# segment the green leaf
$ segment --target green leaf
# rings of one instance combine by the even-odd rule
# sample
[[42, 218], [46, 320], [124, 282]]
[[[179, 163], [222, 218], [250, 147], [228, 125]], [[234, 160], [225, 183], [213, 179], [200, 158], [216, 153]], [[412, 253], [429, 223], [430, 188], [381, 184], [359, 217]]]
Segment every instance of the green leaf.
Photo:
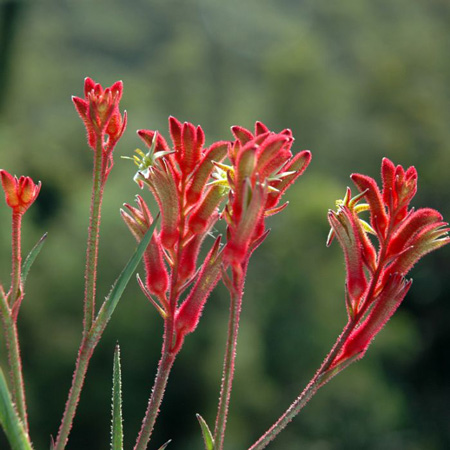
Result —
[[46, 239], [48, 234], [44, 232], [44, 234], [32, 249], [26, 258], [23, 264], [22, 268], [22, 272], [21, 281], [24, 286], [28, 274], [31, 267], [34, 261], [41, 250]]
[[163, 447], [162, 445], [158, 450], [165, 450], [168, 445], [170, 444], [171, 440], [167, 441], [164, 445], [163, 443]]
[[117, 343], [115, 350], [113, 368], [113, 379], [112, 402], [112, 413], [111, 444], [111, 450], [123, 450], [123, 435], [122, 402], [121, 375], [120, 352], [120, 348]]
[[200, 414], [196, 414], [196, 416], [200, 424], [203, 436], [205, 447], [206, 450], [214, 450], [214, 440], [211, 432], [206, 422], [202, 417]]
[[89, 334], [89, 338], [96, 342], [100, 337], [103, 331], [111, 317], [131, 277], [135, 271], [143, 255], [149, 244], [160, 215], [158, 215], [141, 241], [135, 252], [130, 259], [114, 284], [109, 294], [106, 298], [101, 307]]
[[23, 425], [14, 407], [2, 370], [0, 368], [0, 423], [4, 430], [10, 444], [12, 450], [33, 450], [27, 434], [24, 429]]

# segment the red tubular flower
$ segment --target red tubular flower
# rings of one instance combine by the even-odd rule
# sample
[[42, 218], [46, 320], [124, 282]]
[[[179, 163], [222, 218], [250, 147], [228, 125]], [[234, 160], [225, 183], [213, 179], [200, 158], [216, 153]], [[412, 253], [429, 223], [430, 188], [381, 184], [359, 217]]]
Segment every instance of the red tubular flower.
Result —
[[[146, 287], [148, 291], [158, 297], [163, 303], [166, 298], [166, 293], [169, 286], [169, 278], [166, 266], [164, 262], [163, 253], [159, 234], [155, 231], [148, 247], [144, 255], [144, 262], [146, 273]], [[136, 196], [136, 200], [138, 208], [133, 207], [127, 203], [123, 205], [128, 209], [129, 213], [122, 210], [120, 211], [124, 221], [139, 243], [154, 221], [147, 206], [141, 196]]]
[[189, 223], [189, 228], [191, 232], [196, 234], [201, 233], [205, 233], [211, 226], [211, 224], [216, 222], [219, 215], [217, 211], [220, 204], [224, 198], [222, 186], [214, 185], [209, 187], [202, 200], [202, 202], [197, 205], [190, 216]]
[[13, 213], [22, 214], [34, 203], [41, 189], [41, 184], [39, 181], [36, 185], [30, 177], [21, 176], [18, 180], [17, 176], [13, 176], [3, 169], [0, 169], [0, 174], [2, 186], [5, 194], [6, 203], [13, 211]]
[[206, 150], [199, 163], [189, 183], [186, 194], [186, 200], [188, 205], [193, 205], [198, 202], [202, 195], [209, 179], [215, 167], [213, 162], [221, 162], [227, 154], [230, 144], [229, 142], [220, 141], [215, 143], [207, 150]]
[[221, 266], [222, 260], [220, 251], [220, 235], [216, 240], [213, 246], [209, 252], [205, 260], [196, 282], [188, 296], [177, 310], [175, 318], [177, 340], [173, 350], [176, 352], [180, 349], [185, 336], [195, 330], [199, 322], [204, 306], [209, 295], [221, 277]]
[[[220, 271], [214, 266], [218, 275], [211, 278], [211, 270], [206, 268], [213, 255], [215, 260], [220, 251], [217, 243], [213, 246], [214, 250], [203, 264], [199, 264], [198, 259], [201, 247], [212, 228], [219, 218], [219, 205], [229, 192], [225, 187], [209, 183], [211, 175], [216, 163], [222, 161], [226, 155], [230, 144], [222, 141], [214, 143], [208, 148], [204, 148], [205, 137], [202, 129], [189, 123], [181, 124], [177, 119], [169, 117], [169, 127], [173, 144], [172, 149], [158, 132], [150, 130], [139, 130], [138, 134], [149, 149], [146, 154], [138, 150], [134, 159], [139, 168], [134, 180], [142, 187], [147, 186], [158, 204], [162, 216], [160, 232], [156, 234], [156, 239], [160, 244], [159, 253], [153, 252], [154, 258], [147, 261], [155, 265], [152, 270], [156, 273], [158, 267], [164, 267], [162, 288], [157, 292], [151, 282], [151, 277], [147, 277], [146, 294], [168, 295], [167, 303], [158, 307], [159, 311], [164, 310], [165, 319], [177, 321], [179, 308], [178, 303], [180, 294], [196, 281], [183, 304], [183, 310], [189, 311], [191, 323], [193, 311], [197, 311], [198, 318], [209, 294], [220, 278]], [[143, 203], [137, 212], [128, 208], [132, 212], [133, 220], [127, 215], [123, 214], [124, 219], [133, 234], [140, 234], [138, 223], [144, 221], [143, 217], [148, 209]], [[192, 324], [188, 327], [180, 326], [175, 327], [180, 337], [183, 333], [193, 331]], [[190, 305], [193, 301], [197, 306]], [[176, 347], [175, 353], [180, 349]]]
[[104, 89], [99, 83], [95, 83], [91, 78], [87, 77], [85, 80], [84, 90], [85, 98], [72, 97], [76, 109], [85, 124], [88, 136], [88, 143], [95, 151], [99, 141], [102, 145], [106, 134], [108, 138], [104, 146], [104, 152], [110, 153], [125, 130], [127, 118], [126, 111], [122, 117], [119, 108], [119, 103], [122, 96], [123, 89], [123, 85], [121, 81], [117, 81], [110, 87]]
[[337, 214], [330, 210], [328, 219], [332, 227], [343, 250], [346, 264], [346, 270], [347, 274], [346, 281], [346, 288], [350, 303], [349, 307], [352, 312], [357, 310], [359, 303], [367, 288], [367, 281], [364, 269], [362, 248], [360, 239], [361, 225], [358, 220], [352, 212], [347, 206], [342, 206]]
[[388, 219], [382, 199], [381, 193], [374, 179], [364, 175], [358, 174], [354, 174], [350, 177], [361, 192], [365, 192], [366, 199], [370, 207], [371, 215], [370, 214], [371, 221], [371, 225], [380, 237], [384, 238], [388, 222]]
[[407, 281], [399, 274], [391, 275], [383, 286], [382, 290], [375, 300], [375, 305], [364, 321], [356, 328], [352, 332], [346, 340], [344, 346], [337, 356], [333, 364], [335, 366], [341, 362], [353, 357], [362, 358], [367, 350], [371, 342], [395, 312], [405, 297], [412, 283], [412, 280]]
[[[341, 350], [331, 365], [331, 370], [343, 361], [353, 357], [362, 357], [373, 339], [402, 302], [411, 284], [405, 277], [414, 264], [426, 254], [450, 242], [448, 223], [444, 222], [440, 213], [432, 208], [409, 209], [409, 204], [417, 190], [417, 171], [413, 166], [406, 170], [401, 166], [396, 166], [385, 157], [382, 163], [383, 188], [381, 192], [373, 178], [355, 173], [351, 177], [360, 191], [359, 195], [350, 200], [351, 193], [349, 188], [343, 201], [336, 202], [339, 207], [337, 213], [330, 211], [329, 220], [332, 229], [328, 242], [336, 235], [343, 249], [346, 261], [347, 275], [346, 289], [349, 300], [349, 319], [352, 329]], [[359, 218], [357, 214], [369, 210], [371, 226]], [[368, 233], [375, 235], [379, 243], [379, 249], [377, 253], [369, 238]], [[367, 204], [357, 204], [362, 198], [366, 198]]]
[[229, 157], [232, 167], [223, 166], [218, 168], [224, 173], [217, 175], [218, 182], [227, 183], [230, 189], [229, 202], [224, 212], [224, 216], [228, 224], [228, 242], [226, 247], [225, 260], [229, 263], [235, 265], [241, 264], [249, 255], [249, 250], [253, 245], [265, 232], [264, 218], [282, 210], [287, 205], [277, 206], [282, 196], [287, 189], [306, 169], [311, 159], [311, 153], [306, 150], [293, 156], [291, 150], [293, 140], [291, 130], [285, 130], [280, 133], [270, 132], [266, 126], [257, 121], [254, 134], [242, 127], [235, 126], [231, 128], [236, 140], [229, 150]]

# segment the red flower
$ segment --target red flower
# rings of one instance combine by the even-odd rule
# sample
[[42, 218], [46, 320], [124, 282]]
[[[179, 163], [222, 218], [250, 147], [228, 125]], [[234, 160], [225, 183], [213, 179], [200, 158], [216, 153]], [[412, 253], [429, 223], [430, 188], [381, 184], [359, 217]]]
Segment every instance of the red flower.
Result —
[[[204, 146], [204, 133], [201, 127], [188, 123], [181, 124], [177, 119], [169, 117], [169, 127], [173, 145], [171, 149], [163, 137], [155, 131], [139, 129], [138, 134], [148, 148], [147, 154], [137, 149], [137, 155], [133, 158], [138, 168], [135, 180], [141, 188], [148, 187], [156, 201], [161, 212], [161, 224], [160, 231], [156, 231], [144, 258], [147, 276], [145, 285], [141, 282], [141, 289], [154, 304], [165, 320], [175, 320], [176, 341], [173, 351], [178, 352], [186, 334], [194, 330], [198, 322], [204, 305], [211, 291], [217, 283], [221, 276], [220, 238], [216, 239], [204, 261], [198, 262], [201, 247], [212, 228], [219, 218], [219, 205], [226, 197], [228, 191], [220, 186], [208, 184], [215, 166], [213, 161], [220, 162], [226, 155], [230, 146], [228, 142], [219, 141], [206, 148]], [[138, 209], [125, 204], [129, 212], [122, 212], [123, 219], [139, 241], [152, 222], [149, 210], [142, 198], [138, 196]], [[180, 294], [191, 286], [190, 290], [182, 304], [178, 306]], [[151, 295], [157, 296], [156, 302]]]
[[2, 186], [5, 193], [6, 202], [12, 209], [14, 213], [23, 214], [33, 203], [36, 199], [39, 193], [41, 187], [41, 183], [35, 184], [31, 178], [22, 176], [18, 180], [17, 176], [13, 176], [1, 168], [0, 173]]
[[254, 134], [242, 127], [231, 127], [236, 139], [228, 154], [232, 166], [219, 166], [221, 173], [216, 174], [217, 184], [224, 183], [228, 184], [230, 191], [229, 202], [224, 212], [224, 216], [228, 224], [228, 242], [226, 248], [225, 259], [231, 264], [241, 264], [255, 248], [255, 244], [260, 244], [265, 232], [264, 218], [282, 210], [287, 204], [277, 206], [282, 196], [287, 189], [306, 169], [311, 159], [311, 152], [305, 150], [293, 156], [291, 150], [293, 139], [291, 130], [285, 130], [279, 133], [270, 132], [266, 126], [257, 121]]
[[[125, 130], [127, 118], [126, 111], [122, 117], [119, 110], [119, 103], [122, 96], [123, 86], [122, 81], [117, 81], [110, 87], [104, 89], [99, 83], [95, 83], [90, 77], [85, 78], [84, 92], [85, 96], [84, 99], [77, 97], [72, 97], [75, 106], [87, 129], [89, 145], [95, 150], [98, 144], [104, 146], [105, 153], [110, 153]], [[106, 134], [108, 137], [104, 143]]]
[[[159, 233], [155, 231], [152, 236], [150, 243], [144, 254], [144, 261], [146, 273], [146, 286], [149, 293], [154, 294], [163, 305], [165, 305], [166, 299], [166, 295], [169, 285], [169, 276], [163, 258], [163, 253], [161, 245]], [[128, 213], [121, 209], [121, 216], [138, 242], [143, 238], [145, 234], [153, 223], [153, 219], [149, 210], [144, 200], [140, 196], [136, 196], [136, 200], [138, 207], [136, 208], [128, 204], [123, 205], [128, 209]]]
[[[401, 303], [410, 287], [412, 281], [406, 281], [405, 276], [417, 261], [426, 254], [449, 243], [448, 226], [438, 211], [429, 208], [409, 209], [409, 205], [417, 190], [417, 171], [413, 166], [406, 170], [401, 166], [396, 166], [385, 157], [382, 163], [383, 190], [381, 192], [374, 179], [360, 174], [352, 174], [352, 179], [361, 193], [352, 199], [349, 188], [343, 201], [338, 201], [338, 212], [330, 211], [328, 217], [332, 229], [327, 244], [336, 236], [344, 252], [347, 272], [346, 285], [347, 305], [350, 322], [353, 328], [333, 363], [332, 368], [341, 362], [353, 357], [362, 357], [373, 339]], [[358, 214], [364, 211], [370, 211], [370, 225], [359, 218]], [[372, 243], [369, 234], [374, 235], [378, 241], [378, 252]], [[368, 204], [357, 204], [364, 197]]]

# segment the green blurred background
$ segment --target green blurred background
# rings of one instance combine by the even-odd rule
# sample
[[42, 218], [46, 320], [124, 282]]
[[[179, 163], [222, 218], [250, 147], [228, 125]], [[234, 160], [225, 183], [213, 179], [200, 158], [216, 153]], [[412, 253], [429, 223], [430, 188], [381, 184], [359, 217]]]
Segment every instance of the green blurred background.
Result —
[[[289, 126], [296, 137], [295, 150], [311, 148], [314, 158], [308, 170], [286, 196], [291, 206], [269, 222], [273, 232], [252, 259], [246, 286], [236, 373], [226, 444], [230, 450], [247, 448], [281, 414], [312, 376], [345, 323], [343, 259], [338, 244], [325, 248], [328, 226], [325, 214], [344, 193], [351, 172], [362, 172], [378, 178], [383, 155], [404, 166], [415, 165], [419, 172], [419, 192], [412, 204], [435, 207], [450, 219], [450, 3], [446, 0], [340, 0], [141, 0], [20, 2], [3, 0], [0, 4], [0, 166], [17, 175], [26, 174], [44, 183], [38, 201], [25, 217], [23, 249], [29, 249], [46, 230], [49, 238], [31, 273], [19, 321], [32, 436], [37, 449], [49, 447], [50, 435], [57, 431], [71, 377], [81, 331], [84, 255], [91, 182], [91, 152], [85, 144], [85, 132], [69, 97], [82, 94], [84, 76], [90, 76], [106, 86], [121, 78], [124, 83], [123, 108], [129, 111], [129, 127], [115, 153], [115, 166], [106, 189], [100, 254], [99, 299], [104, 296], [136, 245], [117, 213], [123, 202], [131, 202], [138, 190], [132, 179], [134, 165], [120, 158], [142, 145], [134, 132], [138, 128], [158, 129], [167, 136], [168, 115], [203, 125], [208, 141], [231, 138], [229, 127], [235, 123], [251, 128], [257, 119], [277, 131]], [[323, 389], [270, 448], [322, 450], [377, 449], [439, 450], [450, 449], [450, 349], [449, 247], [426, 257], [412, 272], [415, 283], [399, 311], [371, 347], [367, 356]], [[161, 319], [131, 282], [93, 358], [68, 449], [108, 449], [111, 377], [114, 345], [119, 340], [122, 351], [126, 448], [131, 448], [140, 425], [158, 361], [162, 331]], [[171, 437], [170, 450], [202, 449], [196, 412], [213, 424], [219, 387], [228, 307], [227, 291], [220, 285], [207, 305], [198, 330], [188, 338], [175, 366], [150, 449], [156, 449]], [[9, 275], [9, 212], [3, 201], [0, 210], [0, 277], [6, 285]]]

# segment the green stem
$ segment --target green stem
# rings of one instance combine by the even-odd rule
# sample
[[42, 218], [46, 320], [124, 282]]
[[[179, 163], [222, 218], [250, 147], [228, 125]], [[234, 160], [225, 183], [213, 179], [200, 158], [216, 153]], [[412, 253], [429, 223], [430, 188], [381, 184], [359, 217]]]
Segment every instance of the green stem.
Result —
[[150, 440], [163, 398], [171, 370], [173, 366], [178, 350], [173, 351], [175, 337], [175, 320], [174, 320], [179, 294], [178, 278], [179, 260], [180, 262], [183, 246], [183, 232], [185, 225], [185, 207], [184, 203], [186, 182], [183, 178], [181, 185], [181, 195], [179, 196], [180, 212], [179, 239], [175, 256], [175, 262], [172, 268], [170, 294], [169, 301], [170, 315], [164, 320], [164, 334], [160, 360], [158, 366], [157, 374], [154, 383], [140, 431], [138, 435], [134, 450], [145, 450]]
[[304, 407], [312, 396], [334, 376], [347, 367], [353, 362], [358, 359], [358, 356], [351, 358], [334, 369], [327, 373], [336, 357], [342, 348], [350, 334], [365, 316], [373, 301], [374, 296], [377, 284], [385, 264], [386, 249], [392, 232], [390, 228], [384, 241], [381, 245], [378, 261], [378, 266], [373, 274], [365, 300], [360, 309], [353, 318], [349, 320], [343, 331], [335, 343], [332, 349], [313, 378], [301, 394], [285, 412], [260, 439], [253, 444], [248, 450], [262, 450], [269, 444]]
[[86, 258], [84, 309], [83, 336], [80, 345], [76, 364], [71, 386], [55, 444], [55, 450], [63, 450], [66, 445], [78, 404], [91, 357], [100, 337], [94, 337], [89, 333], [94, 322], [95, 314], [95, 302], [100, 224], [101, 218], [101, 208], [103, 196], [104, 185], [106, 181], [105, 170], [105, 159], [103, 155], [103, 136], [98, 136], [96, 149], [94, 157], [93, 180]]
[[8, 351], [8, 356], [10, 368], [10, 374], [12, 386], [12, 393], [14, 402], [15, 402], [18, 414], [23, 423], [26, 433], [28, 433], [29, 428], [28, 424], [26, 403], [22, 367], [17, 329], [17, 325], [12, 316], [12, 312], [8, 305], [5, 297], [1, 294], [0, 305], [1, 309], [1, 313], [4, 325], [5, 339]]
[[248, 450], [263, 450], [273, 440], [303, 408], [317, 391], [328, 382], [331, 378], [349, 365], [344, 366], [324, 380], [324, 376], [330, 367], [348, 337], [358, 322], [353, 320], [348, 322], [342, 333], [339, 337], [328, 355], [315, 375], [300, 395], [285, 412], [260, 439], [253, 444]]
[[99, 137], [94, 157], [93, 180], [89, 226], [86, 257], [85, 280], [84, 317], [83, 330], [85, 337], [91, 328], [95, 315], [95, 300], [99, 238], [99, 232], [101, 216], [101, 208], [103, 196], [104, 181], [104, 174], [102, 169], [103, 163], [102, 138]]
[[21, 250], [21, 227], [22, 213], [13, 212], [12, 217], [12, 266], [11, 285], [11, 289], [9, 295], [9, 303], [12, 307], [16, 301], [20, 299], [21, 295], [21, 267], [22, 263]]
[[84, 381], [91, 357], [98, 341], [96, 340], [83, 338], [80, 347], [77, 359], [75, 370], [73, 375], [72, 384], [66, 404], [65, 409], [54, 448], [56, 450], [61, 450], [65, 449], [76, 411]]
[[235, 367], [235, 363], [237, 342], [241, 308], [245, 275], [245, 271], [240, 268], [233, 268], [233, 286], [229, 286], [230, 292], [230, 312], [226, 347], [224, 359], [221, 390], [216, 420], [214, 436], [215, 450], [223, 450], [226, 425], [233, 380]]
[[172, 316], [165, 321], [165, 328], [161, 359], [160, 360], [156, 377], [148, 404], [145, 416], [135, 445], [134, 450], [145, 450], [150, 439], [160, 408], [168, 380], [176, 355], [171, 350], [173, 342], [174, 326], [174, 322]]

